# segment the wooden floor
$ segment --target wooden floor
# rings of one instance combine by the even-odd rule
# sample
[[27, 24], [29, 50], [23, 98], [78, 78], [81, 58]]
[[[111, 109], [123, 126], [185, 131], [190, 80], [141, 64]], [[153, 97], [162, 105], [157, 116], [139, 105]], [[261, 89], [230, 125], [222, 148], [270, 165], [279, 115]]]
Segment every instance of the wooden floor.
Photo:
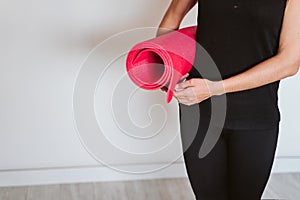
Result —
[[[0, 200], [82, 200], [159, 200], [193, 200], [195, 199], [190, 186], [189, 182], [187, 178], [176, 178], [174, 179], [160, 179], [136, 181], [108, 182], [92, 183], [70, 184], [55, 185], [35, 186], [9, 187], [4, 187], [0, 188]], [[288, 174], [272, 174], [262, 199], [275, 199], [296, 200], [300, 200], [300, 173], [294, 174], [290, 173]]]

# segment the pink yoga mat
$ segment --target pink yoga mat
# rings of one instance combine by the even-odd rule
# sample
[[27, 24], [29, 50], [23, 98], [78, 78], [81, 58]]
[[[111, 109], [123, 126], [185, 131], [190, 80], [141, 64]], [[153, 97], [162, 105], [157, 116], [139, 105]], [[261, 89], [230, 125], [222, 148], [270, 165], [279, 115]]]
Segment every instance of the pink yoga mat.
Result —
[[168, 88], [167, 95], [167, 103], [171, 102], [175, 86], [183, 75], [189, 72], [192, 68], [195, 56], [196, 43], [195, 38], [197, 26], [190, 26], [173, 31], [139, 43], [133, 46], [129, 52], [126, 59], [126, 66], [127, 74], [134, 83], [141, 88], [151, 90], [159, 89], [165, 86]]

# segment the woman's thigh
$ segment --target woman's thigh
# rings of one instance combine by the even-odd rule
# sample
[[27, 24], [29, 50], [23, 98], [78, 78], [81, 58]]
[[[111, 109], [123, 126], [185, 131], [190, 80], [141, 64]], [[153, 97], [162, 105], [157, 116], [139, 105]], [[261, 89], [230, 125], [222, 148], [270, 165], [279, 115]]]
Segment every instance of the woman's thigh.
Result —
[[230, 200], [241, 200], [239, 199], [248, 200], [260, 200], [262, 194], [269, 178], [274, 158], [277, 142], [279, 129], [277, 125], [274, 129], [266, 130], [231, 130], [228, 136], [228, 173], [229, 177], [228, 181]]
[[[183, 152], [186, 169], [190, 183], [197, 200], [228, 200], [227, 175], [227, 145], [226, 138], [223, 131], [217, 142], [211, 151], [203, 158], [199, 158], [198, 154], [205, 135], [207, 130], [207, 127], [200, 125], [196, 136], [191, 144], [187, 150]], [[185, 133], [183, 132], [180, 134], [184, 135]]]

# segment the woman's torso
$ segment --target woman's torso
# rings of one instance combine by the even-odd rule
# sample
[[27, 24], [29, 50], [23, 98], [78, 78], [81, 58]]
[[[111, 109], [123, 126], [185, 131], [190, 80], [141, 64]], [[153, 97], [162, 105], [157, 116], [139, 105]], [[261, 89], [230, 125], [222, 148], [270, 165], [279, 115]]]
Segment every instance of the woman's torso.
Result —
[[[196, 40], [209, 54], [217, 66], [223, 79], [236, 75], [275, 55], [278, 48], [280, 32], [285, 8], [286, 0], [221, 0], [198, 0], [198, 16], [197, 20], [198, 24]], [[225, 123], [225, 127], [230, 128], [266, 128], [273, 127], [280, 119], [280, 115], [278, 107], [278, 98], [277, 93], [279, 85], [279, 81], [256, 88], [248, 90], [226, 94], [227, 100], [227, 114]], [[201, 110], [208, 118], [210, 115], [210, 98], [199, 104]], [[200, 76], [193, 69], [189, 78]], [[196, 52], [196, 56], [195, 60], [202, 58]], [[201, 66], [193, 65], [196, 69]]]

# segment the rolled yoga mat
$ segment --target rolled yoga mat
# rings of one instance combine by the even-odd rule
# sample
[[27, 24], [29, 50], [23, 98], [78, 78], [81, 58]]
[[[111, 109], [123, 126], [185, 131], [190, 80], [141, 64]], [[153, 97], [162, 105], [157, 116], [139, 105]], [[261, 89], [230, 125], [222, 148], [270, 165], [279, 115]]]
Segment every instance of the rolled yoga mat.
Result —
[[195, 56], [196, 45], [195, 38], [197, 26], [191, 26], [172, 31], [151, 39], [138, 43], [132, 47], [127, 56], [126, 61], [126, 67], [127, 73], [130, 78], [138, 87], [149, 90], [161, 89], [164, 86], [168, 87], [166, 100], [168, 104], [172, 99], [175, 86], [184, 74], [188, 73], [192, 68]]

